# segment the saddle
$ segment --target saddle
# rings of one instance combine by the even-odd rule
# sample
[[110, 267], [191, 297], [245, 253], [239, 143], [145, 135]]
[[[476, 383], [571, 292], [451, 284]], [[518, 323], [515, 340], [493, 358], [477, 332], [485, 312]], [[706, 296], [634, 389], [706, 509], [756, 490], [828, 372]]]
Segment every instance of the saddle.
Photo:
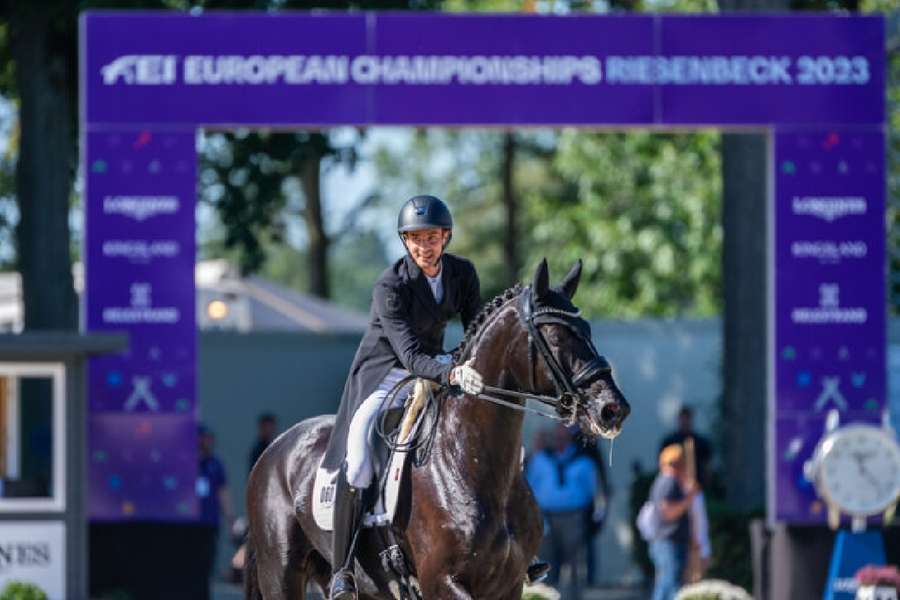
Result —
[[[410, 456], [416, 453], [412, 450], [418, 445], [424, 421], [436, 419], [436, 414], [429, 417], [434, 384], [419, 378], [403, 407], [387, 410], [380, 416], [384, 440], [375, 427], [370, 434], [369, 442], [372, 452], [375, 475], [373, 483], [366, 492], [366, 513], [363, 518], [362, 528], [389, 526], [392, 524], [401, 499], [400, 493]], [[313, 496], [313, 515], [317, 526], [324, 531], [333, 531], [333, 513], [338, 470], [332, 471], [322, 468], [320, 463], [315, 478]]]

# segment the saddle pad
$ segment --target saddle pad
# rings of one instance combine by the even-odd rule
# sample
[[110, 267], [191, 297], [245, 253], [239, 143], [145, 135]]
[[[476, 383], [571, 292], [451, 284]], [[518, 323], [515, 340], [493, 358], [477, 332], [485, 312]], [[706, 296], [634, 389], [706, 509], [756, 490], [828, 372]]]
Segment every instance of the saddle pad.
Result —
[[[374, 508], [363, 517], [363, 527], [377, 527], [391, 524], [397, 509], [400, 490], [406, 462], [411, 452], [404, 450], [397, 450], [391, 454], [387, 467], [389, 476], [382, 478], [383, 470], [376, 470], [375, 481], [379, 482], [384, 478], [384, 487], [380, 490]], [[324, 531], [333, 531], [333, 514], [337, 480], [340, 471], [330, 471], [321, 467], [321, 461], [316, 473], [313, 494], [313, 515], [317, 526]], [[407, 438], [411, 440], [415, 438], [426, 411], [418, 410], [408, 434]], [[410, 412], [411, 406], [406, 411]]]

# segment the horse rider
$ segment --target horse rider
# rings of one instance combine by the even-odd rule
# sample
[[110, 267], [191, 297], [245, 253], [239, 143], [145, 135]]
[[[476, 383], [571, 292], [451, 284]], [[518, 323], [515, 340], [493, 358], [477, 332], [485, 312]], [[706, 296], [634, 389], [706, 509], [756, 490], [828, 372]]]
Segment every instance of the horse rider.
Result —
[[[363, 513], [362, 493], [372, 482], [374, 476], [372, 459], [368, 451], [369, 434], [388, 394], [395, 385], [410, 374], [439, 383], [459, 386], [467, 394], [480, 394], [483, 388], [481, 375], [469, 364], [454, 366], [442, 349], [446, 323], [458, 314], [466, 329], [481, 307], [479, 279], [473, 264], [469, 260], [444, 252], [452, 237], [452, 217], [446, 204], [435, 196], [419, 195], [408, 200], [399, 211], [397, 231], [408, 253], [385, 270], [375, 282], [369, 323], [354, 359], [322, 466], [331, 471], [339, 469], [334, 510], [333, 539], [333, 571], [329, 594], [330, 600], [356, 600], [357, 593], [353, 567], [355, 538]], [[395, 394], [395, 403], [402, 403], [405, 393]]]

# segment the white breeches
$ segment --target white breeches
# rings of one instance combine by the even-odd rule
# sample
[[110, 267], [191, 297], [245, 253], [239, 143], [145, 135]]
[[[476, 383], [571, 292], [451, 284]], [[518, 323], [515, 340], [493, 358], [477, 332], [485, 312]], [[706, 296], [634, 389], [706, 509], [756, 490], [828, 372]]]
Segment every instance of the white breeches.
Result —
[[411, 373], [403, 369], [393, 368], [377, 388], [360, 406], [355, 413], [350, 424], [348, 434], [346, 459], [347, 465], [347, 481], [353, 487], [359, 489], [365, 489], [371, 484], [374, 474], [369, 437], [376, 419], [382, 410], [402, 406], [413, 385], [412, 381], [408, 384], [395, 395], [390, 406], [383, 406], [386, 397], [395, 385]]

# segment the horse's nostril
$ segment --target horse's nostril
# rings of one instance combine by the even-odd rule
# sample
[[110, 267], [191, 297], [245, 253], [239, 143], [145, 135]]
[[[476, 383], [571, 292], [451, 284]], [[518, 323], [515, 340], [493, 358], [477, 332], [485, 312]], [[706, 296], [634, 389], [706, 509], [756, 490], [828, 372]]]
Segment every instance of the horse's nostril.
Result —
[[602, 422], [610, 422], [614, 420], [617, 416], [619, 412], [619, 407], [614, 404], [606, 404], [601, 408], [600, 415]]

